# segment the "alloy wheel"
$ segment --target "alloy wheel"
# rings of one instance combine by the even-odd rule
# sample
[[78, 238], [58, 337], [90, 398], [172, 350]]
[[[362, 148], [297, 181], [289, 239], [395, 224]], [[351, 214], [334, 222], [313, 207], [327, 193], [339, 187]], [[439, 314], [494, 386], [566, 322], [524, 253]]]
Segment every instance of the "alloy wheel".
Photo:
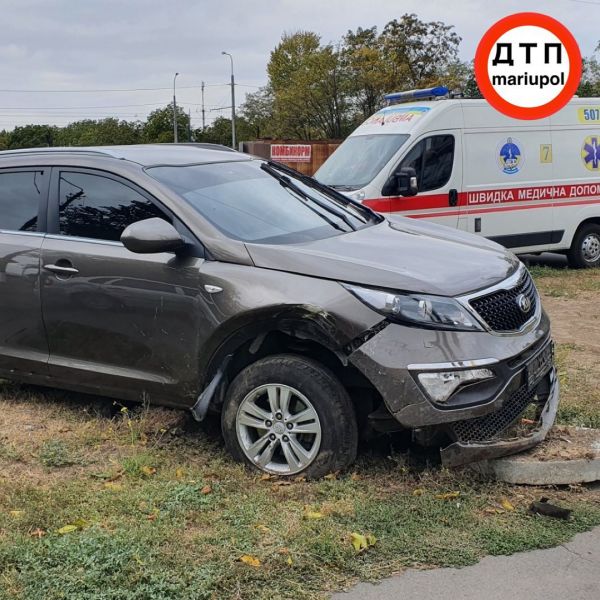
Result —
[[307, 468], [315, 459], [319, 451], [321, 440], [321, 426], [319, 417], [312, 403], [299, 391], [288, 385], [273, 383], [259, 386], [246, 395], [239, 407], [236, 418], [236, 432], [239, 444], [247, 458], [260, 469], [269, 473], [284, 475], [297, 473]]

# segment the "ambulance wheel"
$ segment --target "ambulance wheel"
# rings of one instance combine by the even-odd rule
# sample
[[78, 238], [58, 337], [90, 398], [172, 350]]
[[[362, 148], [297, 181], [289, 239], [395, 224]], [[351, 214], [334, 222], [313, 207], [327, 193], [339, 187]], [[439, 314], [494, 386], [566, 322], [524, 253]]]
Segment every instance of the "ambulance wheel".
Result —
[[585, 268], [600, 267], [600, 224], [589, 223], [580, 227], [575, 236], [571, 247], [567, 255], [570, 267], [575, 268]]

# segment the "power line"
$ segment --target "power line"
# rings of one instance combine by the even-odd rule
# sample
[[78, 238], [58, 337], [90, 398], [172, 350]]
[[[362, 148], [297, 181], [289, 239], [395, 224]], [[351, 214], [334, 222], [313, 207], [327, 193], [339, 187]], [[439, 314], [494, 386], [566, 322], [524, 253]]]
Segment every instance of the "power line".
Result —
[[[0, 93], [93, 93], [116, 92], [128, 92], [151, 91], [171, 90], [171, 87], [156, 87], [152, 88], [130, 88], [108, 89], [85, 89], [63, 90], [22, 89], [0, 89]], [[210, 84], [205, 84], [205, 87], [223, 87], [230, 86], [230, 83], [214, 83]], [[178, 86], [178, 89], [201, 89], [201, 85], [194, 85], [192, 86]], [[235, 83], [238, 86], [255, 88], [257, 89], [261, 87], [256, 85]]]

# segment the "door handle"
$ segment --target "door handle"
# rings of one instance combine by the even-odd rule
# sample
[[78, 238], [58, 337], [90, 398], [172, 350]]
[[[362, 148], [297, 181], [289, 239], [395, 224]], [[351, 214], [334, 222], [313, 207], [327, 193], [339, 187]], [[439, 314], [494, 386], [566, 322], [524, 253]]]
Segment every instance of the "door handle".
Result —
[[71, 266], [65, 266], [53, 264], [46, 264], [43, 268], [48, 271], [52, 272], [59, 275], [65, 275], [69, 276], [78, 274], [79, 270]]
[[449, 206], [454, 207], [458, 206], [458, 191], [455, 189], [450, 189], [449, 192]]

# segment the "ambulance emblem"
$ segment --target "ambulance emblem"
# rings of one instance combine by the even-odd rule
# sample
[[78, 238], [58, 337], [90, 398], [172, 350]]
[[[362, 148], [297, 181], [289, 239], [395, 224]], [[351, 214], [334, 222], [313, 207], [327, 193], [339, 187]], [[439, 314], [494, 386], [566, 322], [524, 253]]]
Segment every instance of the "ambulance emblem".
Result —
[[595, 171], [599, 170], [600, 164], [600, 136], [587, 136], [584, 141], [581, 152], [581, 156], [586, 169]]
[[501, 169], [505, 174], [515, 174], [519, 172], [522, 166], [524, 159], [520, 146], [520, 143], [514, 138], [509, 137], [500, 143], [498, 149], [498, 162]]

